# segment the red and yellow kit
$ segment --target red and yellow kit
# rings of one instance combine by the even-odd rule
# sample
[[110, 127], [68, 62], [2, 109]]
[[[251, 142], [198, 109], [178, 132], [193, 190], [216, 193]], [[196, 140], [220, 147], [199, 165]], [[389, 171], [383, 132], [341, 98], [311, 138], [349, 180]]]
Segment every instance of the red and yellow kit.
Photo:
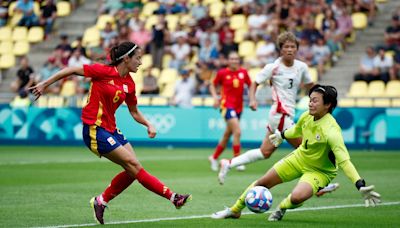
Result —
[[241, 113], [243, 108], [243, 93], [245, 84], [250, 88], [251, 81], [249, 76], [247, 70], [243, 68], [239, 68], [238, 70], [234, 71], [228, 68], [224, 68], [219, 70], [213, 82], [215, 86], [221, 85], [222, 88], [221, 93], [221, 109], [234, 109], [237, 113]]
[[137, 99], [135, 93], [135, 83], [129, 74], [122, 78], [117, 71], [117, 67], [99, 64], [95, 64], [91, 65], [83, 65], [84, 73], [84, 77], [91, 77], [91, 85], [88, 97], [88, 103], [82, 110], [82, 120], [84, 124], [91, 125], [96, 125], [103, 128], [112, 133], [116, 130], [115, 113], [118, 107], [125, 101], [128, 106], [135, 105], [137, 104]]

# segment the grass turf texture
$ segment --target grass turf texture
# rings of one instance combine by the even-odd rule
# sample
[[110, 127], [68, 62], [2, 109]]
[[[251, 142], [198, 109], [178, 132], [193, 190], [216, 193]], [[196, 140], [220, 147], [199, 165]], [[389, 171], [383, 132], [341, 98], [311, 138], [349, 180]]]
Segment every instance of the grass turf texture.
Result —
[[[121, 171], [120, 167], [104, 159], [99, 159], [84, 147], [10, 147], [0, 146], [0, 227], [20, 227], [94, 224], [89, 201], [91, 197], [102, 192], [116, 174]], [[224, 186], [220, 186], [217, 181], [217, 173], [211, 171], [207, 157], [214, 149], [194, 149], [136, 148], [136, 153], [143, 166], [152, 174], [156, 176], [174, 191], [193, 194], [193, 201], [180, 210], [176, 210], [170, 202], [146, 190], [137, 181], [109, 204], [110, 208], [105, 213], [105, 222], [119, 222], [161, 218], [210, 215], [226, 206], [232, 205], [240, 194], [251, 182], [259, 177], [277, 161], [289, 152], [288, 150], [278, 150], [270, 159], [248, 165], [245, 172], [231, 171]], [[275, 223], [268, 222], [266, 218], [267, 214], [245, 214], [238, 220], [213, 220], [209, 218], [202, 218], [129, 224], [113, 224], [119, 227], [135, 226], [140, 227], [228, 227], [261, 226], [336, 227], [400, 227], [400, 204], [372, 208], [359, 207], [310, 211], [288, 212], [283, 221]], [[382, 196], [383, 202], [400, 202], [399, 165], [400, 153], [392, 151], [377, 151], [373, 152], [351, 151], [352, 160], [361, 176], [365, 178], [368, 184], [374, 184], [377, 190]], [[335, 193], [326, 195], [321, 198], [312, 197], [302, 208], [341, 205], [362, 204], [363, 200], [353, 185], [341, 171], [333, 182], [338, 182], [342, 185]], [[277, 186], [271, 190], [274, 198], [273, 209], [286, 196], [297, 182], [295, 181]], [[222, 157], [231, 157], [232, 151], [226, 150]]]

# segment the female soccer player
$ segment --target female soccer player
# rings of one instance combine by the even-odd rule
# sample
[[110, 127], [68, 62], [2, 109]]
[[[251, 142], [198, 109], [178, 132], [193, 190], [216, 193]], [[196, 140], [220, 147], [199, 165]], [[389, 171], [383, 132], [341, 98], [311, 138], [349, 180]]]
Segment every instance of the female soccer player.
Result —
[[[269, 135], [273, 133], [277, 130], [282, 131], [292, 126], [294, 122], [295, 109], [297, 93], [302, 83], [308, 90], [312, 87], [313, 83], [309, 74], [307, 64], [301, 61], [295, 59], [297, 51], [299, 46], [299, 42], [293, 34], [289, 32], [283, 32], [277, 39], [277, 45], [279, 48], [281, 57], [277, 59], [274, 63], [268, 64], [256, 75], [256, 79], [251, 85], [249, 94], [250, 102], [250, 108], [255, 111], [258, 105], [255, 96], [257, 86], [269, 81], [272, 88], [272, 97], [274, 102], [270, 110], [266, 135], [260, 147], [260, 148], [250, 150], [241, 155], [230, 160], [222, 159], [220, 163], [221, 168], [218, 177], [220, 184], [224, 184], [227, 173], [232, 168], [254, 162], [263, 159], [268, 159], [277, 148], [268, 140]], [[301, 143], [301, 137], [287, 140], [296, 149]]]
[[[234, 157], [239, 156], [241, 147], [240, 142], [240, 136], [241, 132], [240, 125], [240, 118], [243, 107], [243, 99], [244, 85], [250, 87], [251, 81], [246, 69], [240, 67], [240, 58], [237, 52], [231, 52], [228, 57], [228, 67], [219, 70], [213, 82], [210, 86], [210, 91], [214, 99], [214, 107], [220, 107], [220, 111], [226, 122], [226, 128], [224, 133], [215, 150], [213, 155], [209, 156], [209, 160], [211, 163], [211, 169], [214, 171], [218, 171], [218, 164], [217, 160], [225, 148], [231, 136], [233, 135], [233, 153]], [[220, 100], [218, 97], [216, 89], [217, 85], [222, 87]], [[244, 170], [245, 166], [238, 166], [237, 170]]]
[[287, 209], [291, 209], [299, 207], [314, 194], [320, 189], [327, 185], [337, 175], [338, 167], [342, 169], [346, 175], [352, 182], [364, 198], [366, 206], [372, 205], [373, 206], [380, 202], [380, 195], [374, 191], [374, 185], [366, 186], [365, 182], [359, 175], [351, 161], [341, 133], [341, 129], [334, 118], [331, 114], [337, 104], [337, 92], [335, 88], [331, 86], [314, 85], [311, 89], [309, 93], [310, 100], [309, 105], [309, 111], [303, 113], [296, 125], [282, 132], [278, 131], [268, 137], [274, 146], [278, 146], [285, 139], [290, 139], [303, 136], [302, 144], [290, 154], [278, 162], [262, 177], [250, 185], [244, 192], [236, 202], [234, 206], [213, 214], [211, 218], [239, 218], [242, 210], [245, 206], [244, 200], [246, 195], [247, 190], [254, 186], [264, 186], [270, 189], [278, 184], [300, 178], [299, 182], [292, 191], [279, 205], [276, 211], [269, 216], [269, 221], [277, 221], [281, 220]]
[[141, 49], [135, 44], [131, 42], [124, 42], [119, 45], [112, 48], [110, 52], [110, 56], [112, 61], [110, 65], [97, 64], [89, 65], [83, 65], [83, 67], [68, 67], [58, 72], [48, 79], [31, 88], [34, 95], [39, 98], [48, 86], [61, 79], [70, 76], [79, 75], [91, 78], [91, 85], [88, 98], [88, 104], [82, 109], [83, 132], [83, 139], [88, 148], [99, 157], [103, 156], [116, 164], [120, 165], [124, 170], [113, 178], [110, 185], [106, 188], [102, 194], [92, 198], [90, 202], [96, 219], [99, 223], [104, 224], [103, 214], [108, 202], [118, 195], [129, 186], [135, 179], [147, 189], [171, 201], [177, 209], [181, 208], [185, 203], [191, 199], [191, 195], [184, 195], [178, 194], [172, 191], [159, 180], [147, 172], [139, 162], [131, 145], [126, 139], [120, 130], [116, 128], [115, 113], [118, 107], [125, 101], [131, 115], [135, 121], [147, 127], [148, 136], [153, 139], [156, 135], [156, 130], [137, 108], [137, 99], [135, 95], [135, 84], [129, 72], [137, 72], [138, 68], [141, 64]]

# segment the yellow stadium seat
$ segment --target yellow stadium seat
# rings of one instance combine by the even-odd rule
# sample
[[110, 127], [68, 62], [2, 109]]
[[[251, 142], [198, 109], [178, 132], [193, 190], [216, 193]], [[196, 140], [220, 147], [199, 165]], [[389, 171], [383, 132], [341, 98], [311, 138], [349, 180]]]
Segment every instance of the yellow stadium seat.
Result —
[[151, 65], [152, 67], [152, 58], [151, 54], [146, 54], [142, 56], [141, 60], [142, 64], [141, 67], [144, 69], [146, 69], [150, 67]]
[[258, 67], [254, 68], [252, 68], [248, 71], [251, 81], [254, 81], [256, 77], [256, 76], [262, 69]]
[[150, 104], [151, 97], [149, 96], [139, 96], [138, 99], [138, 105], [145, 106], [149, 106]]
[[317, 68], [313, 67], [310, 67], [309, 69], [309, 73], [311, 78], [314, 83], [317, 83], [318, 81], [318, 72]]
[[367, 95], [370, 97], [383, 97], [385, 93], [385, 83], [382, 81], [371, 81], [368, 86], [368, 90]]
[[152, 15], [150, 16], [149, 16], [146, 18], [145, 27], [147, 30], [151, 30], [153, 25], [154, 25], [158, 22], [159, 18], [158, 17], [160, 16], [156, 15]]
[[180, 15], [180, 17], [179, 22], [183, 25], [187, 25], [189, 20], [193, 19], [191, 18], [193, 17], [189, 14], [182, 14], [184, 15]]
[[48, 98], [48, 102], [47, 107], [52, 108], [54, 108], [63, 107], [64, 103], [64, 98], [60, 96], [51, 96]]
[[224, 8], [225, 8], [225, 4], [221, 2], [217, 1], [213, 2], [212, 2], [209, 7], [210, 11], [210, 16], [214, 18], [220, 18], [221, 15]]
[[0, 28], [0, 41], [11, 41], [12, 39], [12, 28], [8, 26], [5, 26]]
[[351, 15], [352, 20], [353, 28], [358, 29], [365, 29], [367, 27], [368, 23], [368, 19], [366, 14], [365, 13], [357, 12]]
[[248, 29], [244, 29], [246, 28], [242, 29], [239, 29], [235, 30], [234, 39], [235, 42], [238, 43], [242, 43], [240, 42], [244, 41], [245, 37], [248, 32]]
[[13, 48], [13, 54], [16, 56], [22, 56], [27, 54], [28, 52], [29, 54], [30, 46], [28, 41], [16, 41]]
[[0, 69], [8, 69], [15, 66], [15, 56], [12, 54], [4, 54], [0, 56]]
[[152, 105], [159, 106], [164, 106], [168, 105], [168, 99], [166, 97], [154, 96], [156, 97], [152, 97], [151, 102]]
[[176, 81], [178, 77], [178, 73], [176, 69], [170, 68], [166, 68], [161, 71], [159, 81], [158, 80], [159, 85], [166, 84], [170, 82], [174, 82]]
[[169, 68], [170, 62], [172, 58], [173, 57], [169, 54], [165, 54], [162, 59], [162, 68]]
[[166, 14], [168, 15], [164, 18], [166, 19], [169, 31], [175, 31], [177, 26], [179, 22], [179, 15], [175, 14]]
[[46, 96], [42, 96], [44, 95], [40, 96], [36, 102], [34, 104], [38, 107], [47, 107], [48, 101], [48, 97]]
[[151, 73], [151, 74], [157, 78], [161, 77], [160, 76], [160, 72], [161, 72], [159, 68], [152, 68]]
[[325, 17], [323, 13], [320, 13], [316, 15], [315, 20], [315, 28], [317, 28], [319, 30], [323, 29], [322, 28], [322, 24], [324, 17]]
[[343, 98], [339, 100], [339, 107], [354, 107], [355, 105], [355, 100], [352, 98]]
[[236, 15], [232, 15], [230, 19], [230, 28], [234, 30], [247, 28], [247, 20], [245, 15], [241, 14], [234, 14]]
[[392, 107], [400, 107], [400, 99], [392, 99]]
[[256, 53], [255, 47], [255, 43], [252, 41], [244, 41], [239, 44], [239, 56], [244, 57], [255, 57]]
[[60, 93], [61, 96], [67, 97], [76, 95], [76, 89], [77, 85], [76, 81], [70, 80], [66, 80], [62, 85]]
[[8, 9], [8, 14], [10, 17], [14, 15], [17, 2], [18, 1], [14, 1], [10, 3]]
[[44, 37], [44, 32], [43, 28], [39, 26], [34, 26], [36, 27], [31, 27], [28, 32], [27, 38], [30, 43], [37, 43], [43, 41]]
[[12, 32], [12, 40], [15, 41], [23, 41], [27, 40], [28, 32], [28, 31], [27, 27], [19, 26], [18, 26], [14, 28]]
[[385, 93], [385, 97], [400, 97], [400, 80], [392, 80], [387, 83]]
[[8, 54], [13, 52], [13, 42], [9, 41], [2, 41], [0, 44], [0, 54]]
[[214, 106], [214, 99], [211, 97], [206, 97], [204, 100], [204, 106]]
[[376, 3], [386, 3], [388, 1], [386, 0], [376, 0]]
[[390, 107], [391, 105], [391, 100], [386, 98], [382, 99], [374, 99], [373, 102], [373, 106], [376, 107]]
[[203, 102], [204, 98], [202, 97], [193, 97], [191, 101], [192, 105], [195, 106], [203, 106]]
[[369, 98], [358, 98], [356, 101], [356, 106], [359, 107], [372, 107], [373, 105], [373, 100]]
[[112, 15], [106, 14], [102, 14], [104, 15], [100, 15], [97, 19], [96, 26], [99, 30], [103, 30], [108, 22], [111, 22], [113, 24], [115, 23], [115, 19]]
[[365, 81], [356, 81], [354, 82], [353, 82], [350, 88], [350, 90], [347, 96], [352, 97], [363, 97], [367, 96], [368, 85], [367, 84]]
[[141, 14], [142, 15], [146, 17], [153, 15], [155, 10], [157, 10], [159, 7], [159, 3], [154, 1], [150, 2], [149, 2], [145, 4], [144, 4]]
[[175, 81], [170, 81], [172, 82], [168, 82], [162, 87], [161, 88], [160, 95], [166, 97], [170, 98], [174, 95], [175, 91]]
[[87, 28], [84, 33], [83, 38], [83, 45], [88, 46], [92, 45], [96, 46], [99, 44], [100, 38], [100, 32], [97, 28], [96, 26], [92, 26], [94, 27]]
[[65, 1], [58, 1], [56, 5], [57, 7], [57, 16], [59, 17], [63, 17], [67, 16], [71, 14], [71, 4], [69, 2]]

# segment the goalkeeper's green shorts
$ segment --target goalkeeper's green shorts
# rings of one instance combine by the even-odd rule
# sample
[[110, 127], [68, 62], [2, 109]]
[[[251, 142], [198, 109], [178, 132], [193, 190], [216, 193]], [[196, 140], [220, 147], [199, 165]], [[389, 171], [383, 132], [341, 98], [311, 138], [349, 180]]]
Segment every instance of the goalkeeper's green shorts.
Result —
[[324, 173], [320, 171], [313, 169], [305, 164], [305, 163], [297, 159], [294, 153], [291, 153], [276, 163], [273, 167], [283, 182], [288, 182], [298, 178], [300, 178], [299, 182], [305, 182], [310, 184], [313, 190], [313, 194], [314, 194], [321, 189], [328, 185], [334, 178], [337, 174]]

